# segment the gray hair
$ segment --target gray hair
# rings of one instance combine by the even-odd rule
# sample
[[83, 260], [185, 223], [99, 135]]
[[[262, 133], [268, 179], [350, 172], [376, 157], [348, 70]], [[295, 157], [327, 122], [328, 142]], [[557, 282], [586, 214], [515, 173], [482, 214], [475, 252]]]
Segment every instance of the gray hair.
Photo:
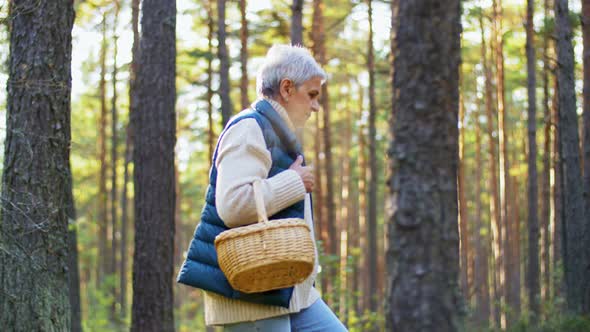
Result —
[[273, 97], [278, 95], [280, 86], [280, 82], [284, 79], [292, 80], [297, 88], [306, 81], [315, 77], [321, 77], [323, 83], [327, 78], [326, 74], [310, 53], [308, 49], [300, 46], [282, 45], [273, 45], [269, 50], [264, 60], [264, 63], [258, 72], [256, 86], [257, 94], [261, 97]]

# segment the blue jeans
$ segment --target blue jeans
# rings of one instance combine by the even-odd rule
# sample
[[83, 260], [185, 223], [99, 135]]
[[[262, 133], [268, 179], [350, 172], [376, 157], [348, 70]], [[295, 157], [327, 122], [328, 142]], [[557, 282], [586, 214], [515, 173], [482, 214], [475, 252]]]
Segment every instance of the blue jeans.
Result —
[[322, 299], [318, 299], [314, 304], [298, 313], [280, 316], [249, 322], [244, 322], [233, 324], [224, 325], [224, 331], [229, 332], [344, 332], [348, 331]]

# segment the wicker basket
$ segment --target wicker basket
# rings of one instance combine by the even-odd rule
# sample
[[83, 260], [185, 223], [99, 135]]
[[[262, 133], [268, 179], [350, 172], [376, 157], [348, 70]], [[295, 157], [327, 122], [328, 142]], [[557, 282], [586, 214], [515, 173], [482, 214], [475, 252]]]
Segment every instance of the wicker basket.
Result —
[[215, 242], [219, 265], [233, 288], [245, 293], [263, 292], [292, 286], [305, 280], [311, 273], [314, 267], [315, 251], [310, 229], [304, 220], [297, 218], [281, 219], [269, 221], [264, 204], [259, 181], [255, 181], [253, 185], [256, 206], [260, 222], [246, 226], [231, 229], [223, 232], [216, 237]]

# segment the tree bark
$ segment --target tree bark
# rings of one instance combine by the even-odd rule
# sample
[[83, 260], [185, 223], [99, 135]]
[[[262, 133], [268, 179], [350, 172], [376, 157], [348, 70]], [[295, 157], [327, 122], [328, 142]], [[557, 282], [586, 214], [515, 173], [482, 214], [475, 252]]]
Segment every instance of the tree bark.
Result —
[[303, 45], [303, 36], [302, 11], [304, 3], [304, 0], [294, 0], [291, 7], [292, 11], [291, 32], [291, 45]]
[[481, 51], [482, 55], [482, 61], [485, 78], [485, 101], [487, 124], [487, 134], [489, 143], [488, 156], [490, 161], [489, 166], [490, 177], [489, 178], [489, 187], [491, 191], [490, 198], [490, 218], [492, 241], [493, 264], [494, 268], [492, 280], [492, 294], [494, 306], [493, 313], [494, 322], [499, 328], [501, 317], [501, 309], [500, 307], [502, 296], [500, 281], [503, 277], [502, 268], [503, 262], [501, 250], [502, 246], [502, 225], [500, 215], [499, 194], [497, 174], [496, 141], [494, 134], [494, 120], [492, 72], [487, 60], [486, 53], [486, 47], [483, 17], [480, 15], [481, 43], [482, 47]]
[[531, 313], [534, 317], [530, 322], [535, 322], [538, 317], [540, 310], [539, 297], [540, 293], [539, 274], [539, 228], [537, 212], [538, 211], [537, 176], [537, 171], [536, 162], [537, 156], [536, 133], [536, 79], [534, 33], [534, 25], [533, 21], [534, 11], [534, 0], [527, 0], [526, 42], [528, 95], [528, 237], [529, 241], [528, 246], [528, 267], [527, 284], [529, 304]]
[[[583, 60], [584, 81], [583, 90], [583, 144], [584, 176], [584, 209], [586, 216], [586, 220], [585, 241], [590, 241], [590, 222], [588, 219], [588, 213], [590, 213], [590, 0], [582, 0], [582, 17], [583, 47], [584, 45]], [[584, 294], [584, 307], [583, 311], [590, 314], [590, 282], [586, 280], [586, 294]], [[586, 275], [590, 274], [590, 251], [586, 251]]]
[[248, 22], [246, 18], [246, 6], [247, 8], [246, 0], [239, 0], [241, 16], [241, 27], [240, 32], [241, 48], [240, 52], [241, 76], [240, 88], [241, 96], [241, 108], [245, 109], [249, 108], [248, 87], [248, 71], [247, 67], [248, 59]]
[[373, 38], [372, 0], [367, 0], [368, 6], [369, 23], [368, 50], [367, 63], [369, 75], [369, 114], [368, 131], [369, 140], [368, 144], [369, 150], [369, 169], [368, 192], [367, 238], [368, 245], [366, 249], [366, 254], [368, 254], [368, 274], [369, 278], [368, 283], [369, 308], [371, 312], [377, 312], [377, 306], [377, 238], [376, 234], [377, 220], [377, 184], [378, 178], [376, 148], [377, 150], [376, 131], [376, 114], [377, 112], [375, 98], [375, 66], [374, 61]]
[[77, 230], [76, 213], [73, 192], [73, 184], [71, 170], [71, 164], [68, 163], [69, 170], [67, 190], [67, 204], [68, 226], [68, 279], [69, 287], [70, 319], [70, 324], [71, 332], [82, 332], [81, 317], [80, 282], [78, 258], [77, 237]]
[[393, 213], [388, 221], [390, 246], [387, 251], [389, 310], [386, 314], [387, 330], [404, 331], [457, 331], [459, 327], [458, 308], [461, 302], [458, 292], [459, 262], [458, 214], [457, 197], [459, 77], [460, 53], [460, 3], [456, 0], [446, 2], [444, 6], [432, 1], [399, 0], [399, 20], [395, 26], [395, 72], [393, 85], [395, 98], [395, 120], [391, 131], [393, 139], [389, 152], [392, 178], [388, 181], [391, 191]]
[[[111, 269], [109, 273], [115, 277], [117, 274], [117, 232], [118, 227], [117, 206], [117, 162], [118, 156], [117, 149], [118, 135], [117, 92], [117, 55], [118, 51], [117, 42], [118, 38], [117, 33], [117, 29], [120, 7], [119, 0], [115, 0], [114, 5], [113, 40], [114, 44], [113, 57], [112, 85], [113, 93], [111, 102], [111, 191], [110, 195], [111, 207], [111, 250], [110, 257], [111, 261], [110, 265]], [[113, 302], [111, 306], [111, 316], [117, 321], [117, 308], [116, 303], [119, 298], [117, 292], [121, 288], [117, 288], [115, 283], [113, 283], [110, 291], [113, 297]]]
[[[549, 227], [550, 211], [550, 167], [551, 145], [551, 117], [549, 107], [549, 73], [550, 69], [548, 52], [549, 44], [549, 33], [545, 25], [545, 32], [543, 36], [543, 69], [542, 73], [543, 87], [543, 105], [544, 127], [544, 149], [542, 161], [543, 167], [541, 177], [541, 213], [540, 217], [541, 237], [541, 263], [542, 283], [541, 292], [542, 300], [545, 301], [549, 300], [551, 278], [550, 261], [550, 231]], [[549, 17], [549, 7], [548, 0], [544, 0], [544, 14], [545, 22]]]
[[174, 331], [172, 282], [173, 278], [173, 251], [175, 199], [174, 170], [175, 122], [175, 90], [176, 48], [175, 44], [176, 8], [175, 1], [144, 0], [142, 5], [141, 34], [138, 72], [137, 77], [138, 107], [132, 119], [135, 133], [134, 161], [135, 217], [136, 232], [133, 271], [133, 298], [131, 331]]
[[29, 0], [15, 0], [8, 3], [11, 15], [10, 50], [8, 65], [6, 131], [1, 194], [2, 217], [0, 225], [0, 320], [4, 331], [69, 331], [71, 327], [70, 282], [74, 282], [75, 276], [67, 272], [71, 265], [69, 248], [73, 239], [68, 236], [68, 218], [72, 216], [71, 173], [69, 163], [71, 135], [70, 116], [71, 84], [72, 30], [74, 19], [73, 1], [59, 0], [49, 1]]
[[101, 285], [105, 274], [109, 272], [108, 264], [109, 264], [107, 251], [108, 223], [107, 209], [108, 200], [106, 184], [107, 180], [106, 139], [107, 118], [106, 93], [106, 58], [107, 54], [106, 19], [106, 14], [103, 13], [103, 19], [101, 24], [102, 34], [102, 40], [100, 54], [100, 79], [99, 83], [100, 95], [100, 104], [99, 131], [98, 143], [100, 168], [99, 179], [98, 209], [99, 239], [99, 251], [97, 271], [97, 286]]
[[132, 58], [130, 66], [129, 93], [129, 120], [126, 130], [126, 144], [123, 185], [121, 196], [122, 219], [121, 224], [121, 242], [120, 253], [121, 257], [120, 266], [120, 295], [121, 317], [127, 318], [127, 265], [128, 245], [127, 247], [128, 234], [128, 197], [127, 188], [129, 180], [129, 166], [132, 160], [133, 152], [133, 136], [132, 119], [137, 107], [137, 83], [136, 81], [137, 75], [139, 44], [139, 6], [140, 0], [132, 0], [131, 6], [132, 10], [132, 18], [131, 22], [133, 34], [132, 54]]
[[[480, 111], [478, 110], [475, 116], [475, 160], [475, 164], [480, 166], [475, 168], [475, 197], [476, 213], [474, 227], [474, 242], [475, 246], [474, 273], [475, 309], [475, 320], [479, 327], [486, 327], [489, 325], [490, 309], [490, 289], [488, 281], [488, 277], [489, 271], [488, 267], [489, 253], [488, 247], [489, 239], [489, 227], [483, 224], [482, 215], [481, 188], [481, 184], [483, 164], [481, 152], [481, 131], [479, 119], [479, 115]], [[485, 45], [484, 48], [484, 56], [481, 61], [487, 61], [485, 58]]]
[[587, 243], [584, 235], [586, 226], [585, 222], [582, 175], [580, 169], [579, 139], [574, 78], [574, 59], [572, 43], [572, 34], [569, 19], [568, 1], [564, 0], [555, 0], [555, 6], [558, 66], [557, 70], [558, 82], [560, 133], [560, 153], [562, 161], [563, 207], [563, 250], [567, 309], [573, 313], [582, 313], [584, 305], [584, 296], [586, 291]]
[[215, 145], [215, 139], [213, 119], [212, 111], [213, 107], [212, 100], [214, 92], [213, 93], [212, 82], [213, 70], [212, 66], [213, 56], [213, 42], [214, 28], [213, 11], [212, 4], [213, 0], [207, 0], [208, 26], [208, 55], [207, 78], [207, 101], [208, 123], [208, 145], [210, 168], [211, 166]]
[[[559, 83], [557, 77], [557, 72], [555, 71], [556, 76], [554, 82], [554, 93], [552, 107], [552, 112], [554, 127], [553, 131], [554, 153], [553, 160], [554, 176], [555, 178], [553, 188], [554, 219], [552, 232], [553, 254], [553, 264], [555, 272], [561, 265], [563, 271], [564, 259], [562, 242], [564, 217], [563, 216], [563, 199], [562, 163], [560, 141], [560, 131], [559, 106]], [[553, 289], [554, 293], [552, 297], [563, 296], [565, 284], [562, 274], [561, 278], [553, 278]]]
[[467, 205], [467, 200], [465, 194], [465, 188], [466, 184], [465, 179], [465, 163], [464, 156], [465, 144], [464, 140], [466, 124], [465, 119], [465, 111], [462, 97], [460, 94], [459, 111], [459, 122], [460, 126], [459, 137], [459, 158], [458, 171], [459, 217], [460, 251], [460, 282], [461, 290], [465, 303], [469, 303], [469, 265], [468, 261], [469, 245], [470, 240], [468, 223], [469, 219]]
[[230, 65], [226, 42], [225, 6], [226, 0], [217, 0], [218, 26], [218, 56], [220, 63], [219, 75], [220, 75], [219, 93], [221, 101], [222, 123], [222, 128], [226, 125], [233, 113], [233, 108], [230, 96], [230, 86], [229, 71]]
[[[326, 253], [330, 255], [338, 255], [338, 234], [335, 227], [336, 219], [335, 209], [334, 205], [332, 151], [330, 109], [328, 83], [322, 84], [322, 95], [321, 99], [323, 119], [322, 137], [324, 160], [323, 164], [325, 171], [325, 195], [324, 199], [325, 207], [325, 219], [323, 224], [327, 233]], [[313, 52], [319, 64], [323, 66], [326, 64], [325, 36], [323, 10], [325, 4], [320, 0], [314, 0], [314, 7], [313, 20], [314, 32], [312, 36], [313, 40]], [[327, 290], [331, 295], [334, 286], [333, 282], [336, 275], [336, 270], [332, 267], [325, 266], [328, 268], [326, 272], [327, 280]]]

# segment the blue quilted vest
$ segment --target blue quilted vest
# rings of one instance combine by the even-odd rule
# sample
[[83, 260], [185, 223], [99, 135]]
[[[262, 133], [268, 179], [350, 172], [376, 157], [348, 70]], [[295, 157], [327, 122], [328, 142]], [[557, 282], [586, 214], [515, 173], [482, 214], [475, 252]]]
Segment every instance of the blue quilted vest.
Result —
[[[208, 187], [200, 222], [197, 226], [188, 250], [187, 257], [178, 274], [177, 281], [184, 284], [222, 295], [229, 298], [255, 303], [278, 306], [288, 308], [294, 287], [259, 293], [246, 294], [232, 288], [219, 266], [214, 244], [215, 236], [228, 229], [218, 215], [215, 204], [215, 192], [217, 176], [217, 170], [215, 166], [218, 145], [213, 158], [212, 167], [210, 171], [210, 183]], [[289, 168], [298, 155], [302, 155], [301, 147], [295, 135], [287, 126], [280, 116], [266, 100], [260, 100], [255, 104], [254, 109], [244, 110], [233, 119], [225, 128], [218, 141], [219, 142], [227, 130], [241, 120], [251, 118], [256, 120], [262, 131], [267, 147], [271, 154], [272, 162], [271, 168], [268, 174], [269, 178]], [[304, 202], [303, 200], [282, 210], [269, 218], [270, 220], [285, 218], [304, 218]]]

